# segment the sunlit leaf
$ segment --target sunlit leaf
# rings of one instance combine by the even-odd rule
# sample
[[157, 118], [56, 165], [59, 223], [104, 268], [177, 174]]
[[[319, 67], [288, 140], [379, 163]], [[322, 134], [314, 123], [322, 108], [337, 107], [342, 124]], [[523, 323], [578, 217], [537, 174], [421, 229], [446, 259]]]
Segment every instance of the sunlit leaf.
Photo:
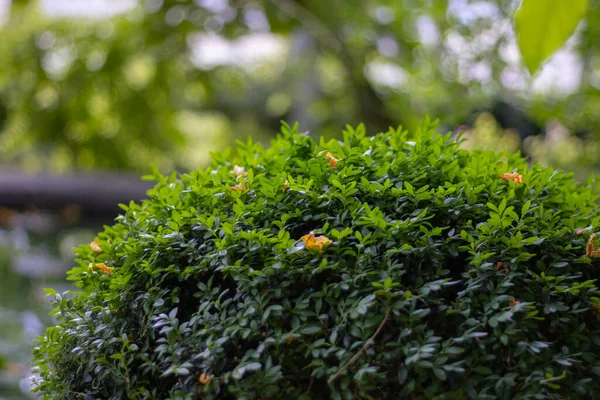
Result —
[[543, 61], [558, 49], [564, 45], [567, 40], [574, 32], [577, 26], [584, 16], [588, 5], [588, 0], [573, 0], [569, 1], [559, 0], [523, 0], [521, 7], [516, 13], [515, 20], [519, 46], [525, 63], [531, 74], [535, 73]]

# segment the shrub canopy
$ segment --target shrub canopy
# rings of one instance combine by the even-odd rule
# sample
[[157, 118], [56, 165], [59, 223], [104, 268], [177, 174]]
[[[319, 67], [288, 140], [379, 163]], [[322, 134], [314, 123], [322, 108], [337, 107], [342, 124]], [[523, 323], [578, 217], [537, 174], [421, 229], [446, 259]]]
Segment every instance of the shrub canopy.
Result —
[[454, 137], [435, 135], [433, 124], [426, 122], [416, 134], [395, 130], [368, 137], [363, 126], [346, 129], [343, 141], [316, 141], [287, 124], [268, 150], [250, 141], [239, 143], [237, 159], [229, 151], [213, 155], [212, 167], [179, 176], [154, 176], [158, 183], [141, 204], [128, 204], [114, 226], [106, 227], [95, 242], [77, 249], [79, 264], [68, 273], [82, 291], [55, 296], [58, 325], [49, 329], [34, 352], [41, 377], [37, 386], [47, 399], [321, 399], [500, 399], [593, 398], [600, 390], [600, 302], [596, 280], [600, 274], [593, 234], [600, 224], [596, 202], [598, 190], [575, 183], [570, 175], [527, 163], [518, 155], [462, 150]]

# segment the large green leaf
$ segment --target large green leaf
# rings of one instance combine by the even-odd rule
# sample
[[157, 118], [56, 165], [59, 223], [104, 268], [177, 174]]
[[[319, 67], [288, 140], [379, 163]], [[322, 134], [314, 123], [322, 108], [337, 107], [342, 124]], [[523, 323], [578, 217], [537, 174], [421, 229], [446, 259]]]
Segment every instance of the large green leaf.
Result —
[[588, 5], [588, 0], [523, 0], [521, 7], [517, 12], [515, 19], [519, 46], [525, 63], [531, 74], [535, 73], [543, 61], [555, 51], [563, 45], [574, 32], [578, 24], [584, 16]]

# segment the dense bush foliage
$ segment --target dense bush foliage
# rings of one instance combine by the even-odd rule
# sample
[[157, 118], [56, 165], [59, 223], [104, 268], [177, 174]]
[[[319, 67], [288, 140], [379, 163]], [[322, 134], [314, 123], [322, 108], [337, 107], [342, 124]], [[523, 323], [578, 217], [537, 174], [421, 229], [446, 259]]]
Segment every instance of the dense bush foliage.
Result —
[[595, 201], [599, 191], [574, 183], [570, 175], [528, 164], [519, 156], [461, 149], [455, 137], [435, 135], [432, 124], [425, 123], [415, 135], [397, 129], [368, 138], [362, 126], [345, 131], [343, 141], [316, 141], [287, 126], [268, 150], [253, 142], [239, 143], [239, 158], [232, 159], [229, 152], [213, 155], [212, 167], [182, 175], [160, 176], [147, 201], [128, 205], [113, 227], [106, 227], [95, 242], [78, 248], [79, 264], [69, 274], [82, 291], [55, 296], [59, 324], [49, 329], [34, 352], [41, 377], [37, 386], [47, 399], [194, 399], [398, 399], [499, 399], [594, 398], [600, 390], [600, 291], [595, 287], [599, 272], [593, 233], [600, 224]]

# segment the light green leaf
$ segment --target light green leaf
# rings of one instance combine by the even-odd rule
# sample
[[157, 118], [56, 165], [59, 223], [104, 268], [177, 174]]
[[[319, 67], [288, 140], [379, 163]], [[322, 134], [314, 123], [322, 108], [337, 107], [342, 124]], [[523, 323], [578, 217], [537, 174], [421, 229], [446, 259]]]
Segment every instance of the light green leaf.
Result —
[[516, 13], [515, 20], [519, 46], [526, 65], [532, 75], [536, 72], [543, 61], [563, 45], [574, 32], [579, 23], [585, 15], [589, 0], [523, 0], [521, 7]]

